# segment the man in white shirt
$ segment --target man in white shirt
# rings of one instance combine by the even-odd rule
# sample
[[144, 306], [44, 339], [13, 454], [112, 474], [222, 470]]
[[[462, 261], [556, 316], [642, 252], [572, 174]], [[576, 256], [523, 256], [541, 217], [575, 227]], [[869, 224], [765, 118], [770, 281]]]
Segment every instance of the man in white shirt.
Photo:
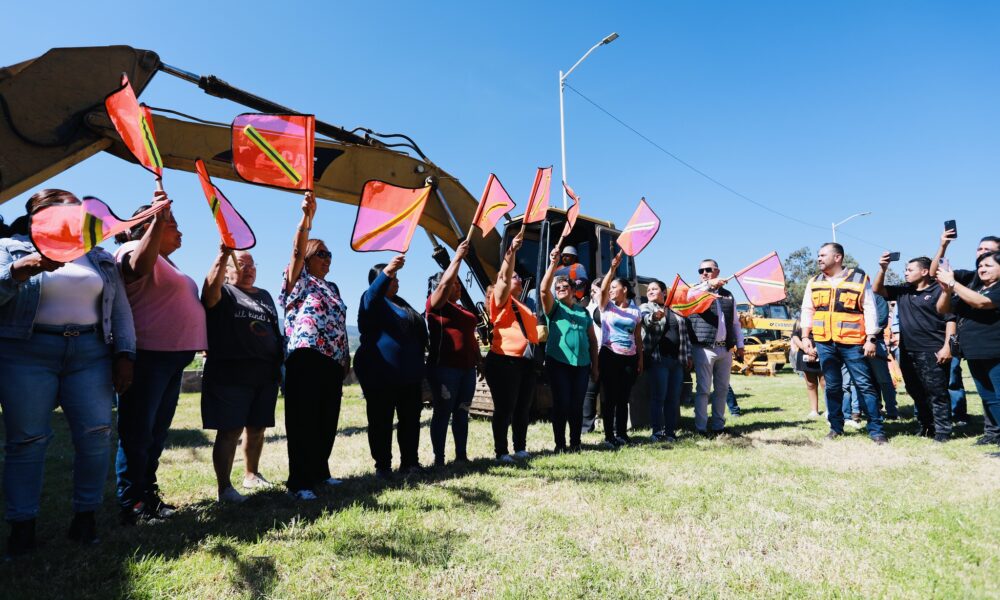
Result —
[[841, 367], [845, 365], [868, 411], [868, 432], [874, 443], [881, 445], [888, 441], [883, 431], [878, 395], [872, 381], [872, 374], [864, 357], [875, 356], [878, 326], [877, 316], [871, 283], [867, 275], [860, 268], [848, 269], [843, 267], [844, 249], [839, 243], [827, 243], [820, 248], [817, 260], [821, 273], [809, 281], [804, 292], [801, 314], [802, 341], [805, 351], [810, 352], [815, 345], [826, 382], [827, 415], [831, 430], [827, 435], [827, 439], [834, 439], [844, 434], [843, 396]]

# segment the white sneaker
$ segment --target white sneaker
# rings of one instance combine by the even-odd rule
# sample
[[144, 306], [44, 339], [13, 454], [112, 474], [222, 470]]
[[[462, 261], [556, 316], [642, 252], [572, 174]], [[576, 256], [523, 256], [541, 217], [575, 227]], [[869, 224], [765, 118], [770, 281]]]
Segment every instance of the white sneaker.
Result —
[[289, 492], [293, 499], [303, 501], [309, 501], [316, 500], [317, 498], [316, 494], [310, 490], [299, 490], [295, 492]]
[[332, 477], [323, 481], [323, 485], [324, 484], [331, 487], [337, 486], [343, 483], [342, 480], [340, 480]]
[[812, 411], [805, 417], [808, 419], [819, 419], [821, 415], [816, 411]]
[[273, 487], [273, 484], [267, 480], [259, 473], [256, 473], [245, 477], [242, 483], [242, 487], [245, 489], [264, 489]]
[[218, 494], [218, 499], [220, 503], [234, 503], [236, 504], [245, 502], [248, 498], [241, 494], [236, 490], [230, 486]]
[[525, 460], [531, 457], [531, 454], [525, 450], [521, 450], [514, 453], [514, 457], [521, 460]]
[[497, 458], [497, 461], [504, 464], [512, 464], [516, 462], [514, 458], [510, 454], [505, 454]]
[[862, 425], [852, 419], [849, 419], [845, 420], [845, 427], [850, 427], [856, 429], [858, 429], [862, 427]]

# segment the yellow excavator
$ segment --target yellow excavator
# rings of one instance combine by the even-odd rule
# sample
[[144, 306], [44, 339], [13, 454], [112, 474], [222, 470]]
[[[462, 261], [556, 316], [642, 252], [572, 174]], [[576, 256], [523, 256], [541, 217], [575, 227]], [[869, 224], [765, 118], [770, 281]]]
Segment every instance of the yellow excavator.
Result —
[[[206, 93], [262, 113], [304, 113], [236, 87], [213, 75], [202, 76], [166, 63], [153, 51], [123, 46], [53, 48], [41, 56], [0, 69], [0, 203], [39, 187], [49, 178], [103, 151], [127, 161], [136, 162], [113, 127], [103, 105], [105, 96], [116, 90], [124, 72], [139, 97], [154, 76], [162, 73], [196, 85]], [[373, 178], [409, 188], [432, 184], [436, 201], [428, 202], [419, 223], [433, 243], [433, 259], [444, 269], [450, 261], [447, 248], [455, 248], [467, 232], [479, 202], [458, 180], [429, 159], [414, 140], [402, 133], [378, 133], [366, 127], [347, 129], [316, 118], [314, 185], [316, 197], [357, 206], [364, 183]], [[151, 107], [157, 140], [165, 168], [193, 172], [196, 158], [204, 159], [211, 177], [240, 181], [231, 165], [230, 124], [209, 121], [171, 107]], [[546, 266], [546, 257], [562, 232], [566, 212], [550, 208], [546, 220], [528, 225], [516, 269], [525, 281], [524, 298], [533, 296]], [[566, 243], [576, 246], [580, 261], [594, 278], [603, 277], [616, 251], [615, 240], [620, 233], [610, 221], [580, 215]], [[521, 227], [520, 217], [506, 222], [503, 232], [474, 237], [467, 262], [473, 279], [482, 291], [495, 279], [504, 251]], [[634, 260], [626, 256], [617, 274], [637, 284]], [[479, 390], [478, 412], [492, 412], [492, 403], [486, 391]], [[464, 289], [462, 302], [471, 309], [481, 309]], [[537, 403], [544, 414], [547, 395], [542, 392]]]
[[744, 361], [733, 361], [732, 374], [774, 376], [789, 362], [790, 338], [795, 321], [790, 316], [787, 305], [782, 302], [760, 306], [753, 306], [747, 303], [736, 304], [741, 326], [744, 330]]

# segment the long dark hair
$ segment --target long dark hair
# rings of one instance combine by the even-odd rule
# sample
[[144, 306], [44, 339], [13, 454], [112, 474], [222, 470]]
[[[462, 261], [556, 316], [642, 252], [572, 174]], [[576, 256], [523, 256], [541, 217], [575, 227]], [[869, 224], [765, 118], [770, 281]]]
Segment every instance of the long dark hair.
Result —
[[636, 296], [631, 283], [626, 279], [622, 277], [616, 277], [612, 280], [617, 283], [626, 290], [626, 300], [633, 300]]
[[[152, 222], [153, 216], [135, 225], [128, 230], [119, 233], [115, 235], [115, 242], [120, 245], [129, 241], [133, 241], [141, 238], [144, 234], [146, 230]], [[149, 209], [151, 205], [147, 204], [139, 207], [133, 212], [134, 216], [145, 210]]]

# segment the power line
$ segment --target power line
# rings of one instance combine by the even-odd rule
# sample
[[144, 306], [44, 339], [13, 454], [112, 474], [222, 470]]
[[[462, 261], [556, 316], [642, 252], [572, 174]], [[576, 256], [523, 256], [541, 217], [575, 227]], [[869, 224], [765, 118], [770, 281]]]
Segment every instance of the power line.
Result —
[[[758, 207], [781, 217], [805, 226], [825, 231], [827, 227], [808, 222], [770, 207], [749, 197], [725, 184], [671, 152], [618, 117], [567, 83], [563, 85], [596, 108], [625, 128], [683, 166], [721, 188], [738, 197]], [[884, 246], [841, 231], [841, 235], [881, 249], [886, 250]]]

